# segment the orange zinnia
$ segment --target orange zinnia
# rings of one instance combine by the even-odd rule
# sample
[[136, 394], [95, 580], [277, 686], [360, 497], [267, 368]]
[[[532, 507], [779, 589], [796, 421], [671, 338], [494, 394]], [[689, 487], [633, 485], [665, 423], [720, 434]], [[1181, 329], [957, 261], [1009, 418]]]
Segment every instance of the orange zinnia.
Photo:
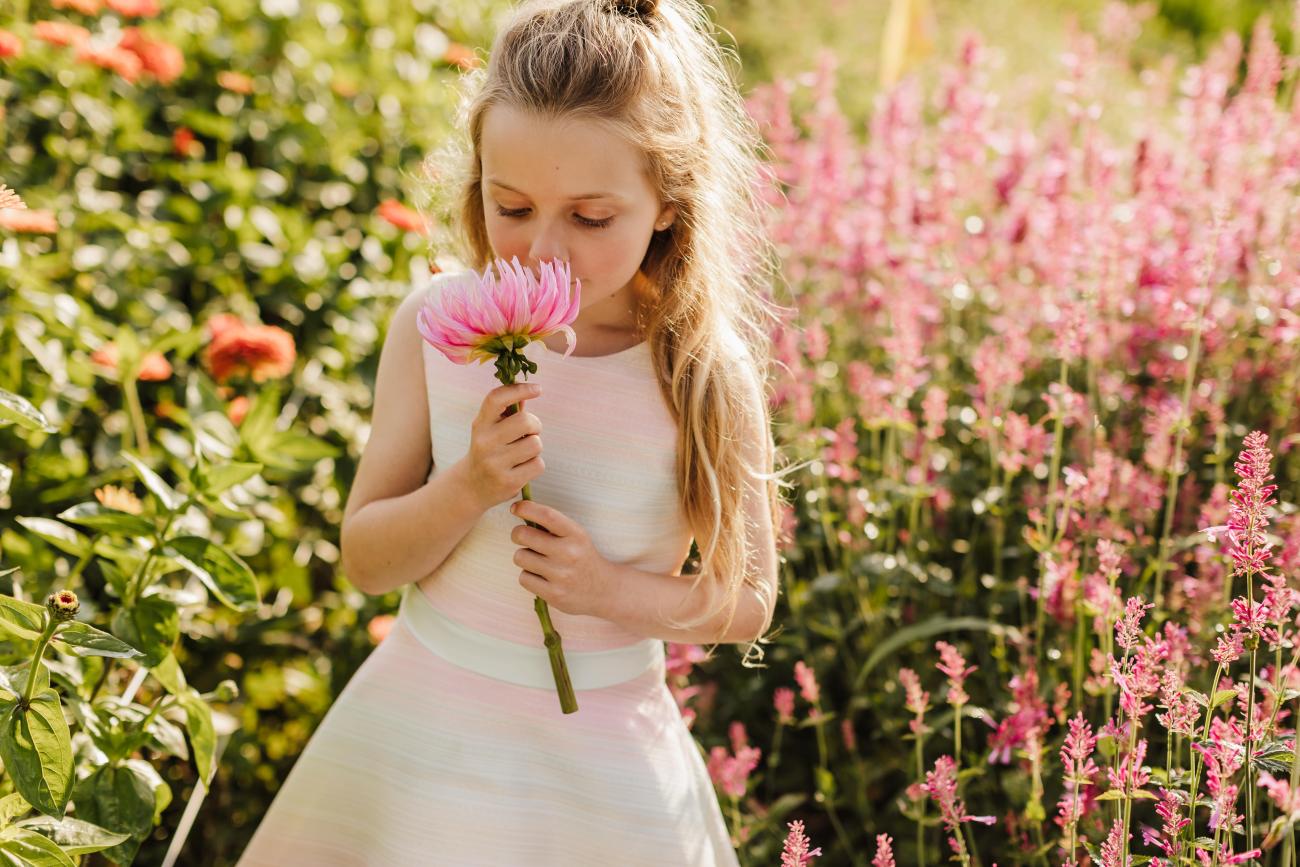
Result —
[[235, 325], [227, 320], [213, 328], [213, 337], [204, 351], [204, 361], [215, 380], [220, 384], [236, 375], [248, 375], [256, 383], [291, 373], [296, 356], [296, 350], [292, 335], [277, 326], [259, 325], [255, 326]]
[[[173, 372], [172, 366], [161, 353], [155, 351], [147, 354], [144, 358], [137, 378], [141, 381], [161, 381], [170, 378]], [[120, 372], [119, 354], [117, 345], [111, 341], [102, 345], [93, 352], [91, 356], [92, 362]]]
[[76, 55], [77, 60], [91, 63], [114, 72], [127, 81], [133, 83], [137, 81], [143, 68], [143, 62], [137, 54], [118, 45], [106, 47], [96, 47], [89, 43], [84, 43], [79, 49]]
[[0, 30], [0, 58], [17, 57], [22, 55], [23, 51], [23, 45], [21, 39], [13, 33], [5, 30]]
[[144, 69], [151, 73], [161, 84], [168, 84], [180, 77], [184, 70], [184, 56], [179, 48], [166, 42], [148, 39], [139, 28], [131, 27], [124, 30], [119, 46], [137, 55], [140, 59]]
[[33, 34], [38, 39], [57, 46], [82, 45], [91, 35], [87, 29], [78, 25], [62, 21], [39, 21], [34, 25]]
[[123, 16], [149, 18], [157, 17], [161, 12], [161, 5], [155, 0], [107, 0], [108, 6]]
[[70, 8], [86, 16], [98, 16], [102, 8], [103, 4], [102, 0], [53, 0], [53, 8], [58, 9]]

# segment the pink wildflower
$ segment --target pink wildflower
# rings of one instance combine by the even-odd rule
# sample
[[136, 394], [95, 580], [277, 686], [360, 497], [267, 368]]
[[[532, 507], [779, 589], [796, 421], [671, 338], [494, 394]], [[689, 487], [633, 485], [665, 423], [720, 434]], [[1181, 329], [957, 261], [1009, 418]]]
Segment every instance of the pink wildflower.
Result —
[[887, 834], [883, 833], [876, 836], [876, 854], [872, 862], [872, 867], [896, 867], [892, 849], [892, 838]]
[[812, 858], [822, 854], [820, 848], [809, 851], [808, 847], [811, 842], [804, 833], [804, 826], [802, 820], [796, 820], [788, 823], [789, 832], [784, 844], [781, 867], [802, 867], [810, 862]]
[[794, 676], [800, 687], [803, 698], [811, 704], [817, 704], [819, 697], [819, 688], [814, 671], [801, 660], [795, 663], [794, 670]]
[[949, 686], [948, 700], [951, 704], [960, 705], [967, 703], [969, 699], [963, 687], [964, 679], [977, 669], [977, 666], [966, 666], [964, 657], [960, 654], [954, 646], [942, 640], [936, 642], [935, 647], [940, 651], [941, 661], [935, 667], [949, 677]]
[[774, 690], [773, 697], [774, 706], [778, 714], [778, 722], [782, 724], [791, 724], [794, 720], [794, 691], [787, 687], [778, 687]]
[[1276, 501], [1271, 498], [1278, 486], [1267, 484], [1273, 477], [1269, 472], [1273, 453], [1266, 447], [1267, 435], [1255, 430], [1245, 438], [1243, 450], [1233, 468], [1242, 479], [1232, 496], [1227, 527], [1230, 553], [1234, 564], [1234, 574], [1262, 573], [1266, 570], [1271, 545], [1265, 533], [1271, 510]]

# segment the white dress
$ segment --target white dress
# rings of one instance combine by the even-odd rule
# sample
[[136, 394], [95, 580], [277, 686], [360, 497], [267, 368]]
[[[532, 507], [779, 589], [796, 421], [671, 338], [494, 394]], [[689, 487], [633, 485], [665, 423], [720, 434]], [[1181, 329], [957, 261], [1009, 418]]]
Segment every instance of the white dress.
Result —
[[[397, 623], [340, 693], [288, 775], [238, 863], [238, 867], [426, 865], [453, 867], [739, 867], [703, 757], [665, 683], [663, 641], [643, 638], [601, 618], [551, 611], [573, 678], [579, 711], [561, 713], [531, 594], [519, 585], [510, 531], [523, 521], [508, 512], [509, 501], [487, 511], [435, 572], [406, 588]], [[692, 536], [679, 506], [674, 471], [677, 428], [655, 381], [646, 342], [608, 356], [566, 358], [535, 340], [524, 351], [540, 368], [530, 379], [543, 384], [544, 395], [524, 405], [542, 421], [546, 471], [529, 485], [533, 500], [557, 509], [582, 525], [603, 557], [650, 571], [672, 574], [688, 555]], [[492, 363], [457, 365], [423, 342], [435, 474], [467, 453], [472, 422], [486, 393], [498, 385]], [[425, 291], [435, 291], [446, 275], [436, 275]]]

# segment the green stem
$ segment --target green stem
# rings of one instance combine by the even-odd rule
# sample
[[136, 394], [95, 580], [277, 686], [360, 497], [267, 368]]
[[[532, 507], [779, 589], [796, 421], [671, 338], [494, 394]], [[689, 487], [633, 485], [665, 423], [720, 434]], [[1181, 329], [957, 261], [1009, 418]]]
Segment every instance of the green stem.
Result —
[[[919, 867], [925, 867], [926, 851], [924, 843], [924, 827], [923, 822], [927, 800], [923, 797], [917, 801], [917, 857]], [[917, 767], [917, 774], [918, 784], [925, 783], [924, 770], [923, 747], [922, 736], [918, 733], [915, 737], [915, 755]]]
[[49, 614], [30, 666], [21, 705], [24, 710], [29, 709], [37, 678], [37, 673], [45, 651], [56, 631], [60, 622]]
[[[1064, 432], [1064, 420], [1062, 416], [1065, 399], [1061, 398], [1062, 405], [1057, 411], [1054, 427], [1054, 443], [1049, 474], [1049, 487], [1047, 497], [1048, 510], [1044, 529], [1042, 535], [1045, 540], [1054, 536], [1055, 493], [1061, 460]], [[1043, 632], [1045, 608], [1045, 581], [1046, 567], [1040, 567], [1038, 581], [1037, 608], [1035, 633], [1036, 657], [1041, 668], [1044, 650]], [[1062, 358], [1059, 384], [1064, 388], [1068, 383], [1068, 363]]]
[[123, 383], [123, 389], [134, 429], [135, 435], [135, 446], [144, 458], [150, 458], [149, 442], [141, 405], [137, 389], [137, 381], [133, 378]]

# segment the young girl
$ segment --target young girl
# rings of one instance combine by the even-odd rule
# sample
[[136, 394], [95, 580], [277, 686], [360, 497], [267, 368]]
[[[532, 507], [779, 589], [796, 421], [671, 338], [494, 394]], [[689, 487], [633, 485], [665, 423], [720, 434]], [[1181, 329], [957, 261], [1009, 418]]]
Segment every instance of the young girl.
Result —
[[[720, 867], [739, 864], [701, 754], [665, 682], [665, 642], [756, 645], [771, 621], [777, 590], [776, 529], [781, 508], [766, 395], [764, 272], [771, 262], [758, 187], [760, 144], [696, 0], [543, 0], [522, 5], [494, 42], [488, 66], [471, 75], [462, 161], [439, 166], [467, 259], [479, 272], [499, 257], [529, 266], [566, 260], [582, 289], [572, 349], [560, 332], [525, 347], [539, 371], [530, 381], [501, 387], [490, 364], [456, 365], [420, 339], [415, 315], [450, 275], [440, 274], [399, 306], [380, 356], [372, 430], [346, 508], [342, 532], [343, 567], [353, 584], [372, 595], [404, 589], [397, 625], [344, 688], [294, 766], [240, 861], [239, 865], [427, 865]], [[561, 641], [580, 709], [562, 713], [533, 598], [545, 599]], [[697, 539], [699, 572], [681, 575]], [[518, 499], [526, 482], [534, 499]]]

